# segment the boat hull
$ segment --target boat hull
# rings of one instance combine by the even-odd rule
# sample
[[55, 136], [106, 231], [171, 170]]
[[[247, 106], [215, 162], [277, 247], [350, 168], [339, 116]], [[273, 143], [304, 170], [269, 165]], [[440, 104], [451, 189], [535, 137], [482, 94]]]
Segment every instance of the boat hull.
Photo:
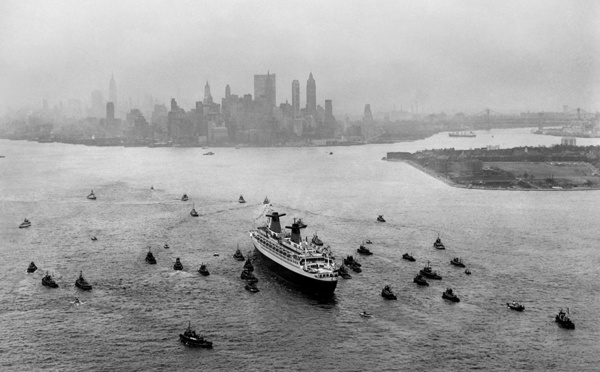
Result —
[[338, 280], [330, 280], [326, 281], [308, 277], [295, 272], [276, 262], [262, 252], [253, 238], [253, 243], [259, 255], [264, 266], [279, 277], [306, 293], [325, 295], [332, 294], [335, 290]]
[[92, 286], [88, 284], [82, 283], [81, 283], [78, 281], [75, 282], [76, 287], [77, 287], [83, 290], [92, 290]]

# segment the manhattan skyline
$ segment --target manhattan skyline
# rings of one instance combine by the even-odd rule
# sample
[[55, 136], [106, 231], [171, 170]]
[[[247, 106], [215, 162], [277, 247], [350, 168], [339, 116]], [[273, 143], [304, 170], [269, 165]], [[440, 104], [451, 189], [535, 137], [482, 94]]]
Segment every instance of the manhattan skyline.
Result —
[[332, 98], [337, 113], [362, 114], [365, 104], [370, 103], [374, 112], [418, 106], [420, 112], [476, 112], [488, 107], [500, 112], [533, 111], [560, 111], [563, 105], [597, 111], [600, 107], [600, 40], [597, 22], [600, 6], [592, 1], [564, 1], [492, 2], [456, 1], [445, 3], [401, 1], [363, 2], [272, 2], [268, 1], [211, 3], [207, 2], [79, 2], [5, 1], [0, 6], [0, 43], [4, 49], [0, 64], [0, 79], [5, 87], [0, 94], [0, 114], [27, 105], [39, 105], [45, 98], [51, 106], [61, 100], [78, 99], [87, 104], [91, 92], [100, 90], [105, 98], [109, 96], [106, 81], [113, 73], [119, 89], [119, 102], [140, 101], [148, 93], [165, 103], [174, 97], [184, 107], [190, 107], [204, 96], [205, 82], [209, 81], [216, 102], [225, 96], [225, 87], [229, 84], [232, 92], [241, 95], [253, 92], [253, 75], [276, 72], [276, 104], [292, 100], [292, 81], [300, 80], [301, 108], [306, 105], [305, 80], [310, 71], [318, 82], [316, 103]]

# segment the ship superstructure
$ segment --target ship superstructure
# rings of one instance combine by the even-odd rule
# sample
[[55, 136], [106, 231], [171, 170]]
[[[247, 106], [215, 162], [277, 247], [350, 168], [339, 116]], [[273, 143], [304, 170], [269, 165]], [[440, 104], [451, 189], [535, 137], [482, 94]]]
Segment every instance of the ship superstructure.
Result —
[[336, 287], [338, 279], [334, 257], [329, 246], [318, 246], [307, 240], [302, 240], [300, 230], [307, 227], [304, 223], [299, 224], [295, 219], [293, 225], [284, 227], [291, 230], [290, 232], [282, 231], [280, 217], [287, 215], [276, 212], [267, 213], [268, 220], [266, 225], [249, 232], [254, 245], [263, 258], [263, 263], [276, 274], [306, 292], [325, 294], [333, 293]]

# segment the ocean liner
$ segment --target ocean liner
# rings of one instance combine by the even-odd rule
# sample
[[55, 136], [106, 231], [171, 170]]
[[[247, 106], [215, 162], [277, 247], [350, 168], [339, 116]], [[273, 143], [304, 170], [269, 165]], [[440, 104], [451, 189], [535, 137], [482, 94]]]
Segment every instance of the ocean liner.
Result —
[[286, 216], [277, 212], [266, 214], [268, 218], [268, 225], [259, 227], [255, 230], [250, 231], [250, 236], [255, 247], [262, 257], [262, 261], [269, 270], [307, 293], [330, 294], [334, 292], [338, 281], [338, 274], [335, 268], [335, 260], [329, 247], [318, 246], [307, 240], [302, 240], [300, 230], [306, 227], [305, 223], [301, 225], [295, 220], [291, 227], [286, 225], [286, 229], [290, 229], [292, 233], [282, 232], [280, 217]]

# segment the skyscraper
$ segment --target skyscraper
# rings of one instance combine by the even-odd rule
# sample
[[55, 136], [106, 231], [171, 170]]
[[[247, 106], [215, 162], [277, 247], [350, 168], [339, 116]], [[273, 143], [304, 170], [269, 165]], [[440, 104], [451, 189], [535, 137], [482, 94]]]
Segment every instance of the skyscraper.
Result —
[[293, 80], [292, 85], [292, 101], [293, 115], [294, 117], [298, 117], [300, 113], [300, 88], [299, 81], [297, 80]]
[[109, 86], [109, 102], [112, 102], [115, 108], [117, 107], [117, 92], [116, 83], [112, 74]]
[[307, 81], [306, 96], [307, 97], [306, 108], [309, 113], [313, 113], [316, 112], [316, 85], [315, 81], [311, 72]]
[[258, 101], [259, 100], [264, 100], [266, 104], [270, 107], [276, 107], [276, 74], [270, 74], [269, 72], [265, 75], [254, 75], [254, 99]]
[[213, 103], [213, 99], [211, 95], [210, 88], [208, 81], [207, 80], [205, 87], [204, 94], [204, 98], [203, 103], [206, 104], [211, 104]]

